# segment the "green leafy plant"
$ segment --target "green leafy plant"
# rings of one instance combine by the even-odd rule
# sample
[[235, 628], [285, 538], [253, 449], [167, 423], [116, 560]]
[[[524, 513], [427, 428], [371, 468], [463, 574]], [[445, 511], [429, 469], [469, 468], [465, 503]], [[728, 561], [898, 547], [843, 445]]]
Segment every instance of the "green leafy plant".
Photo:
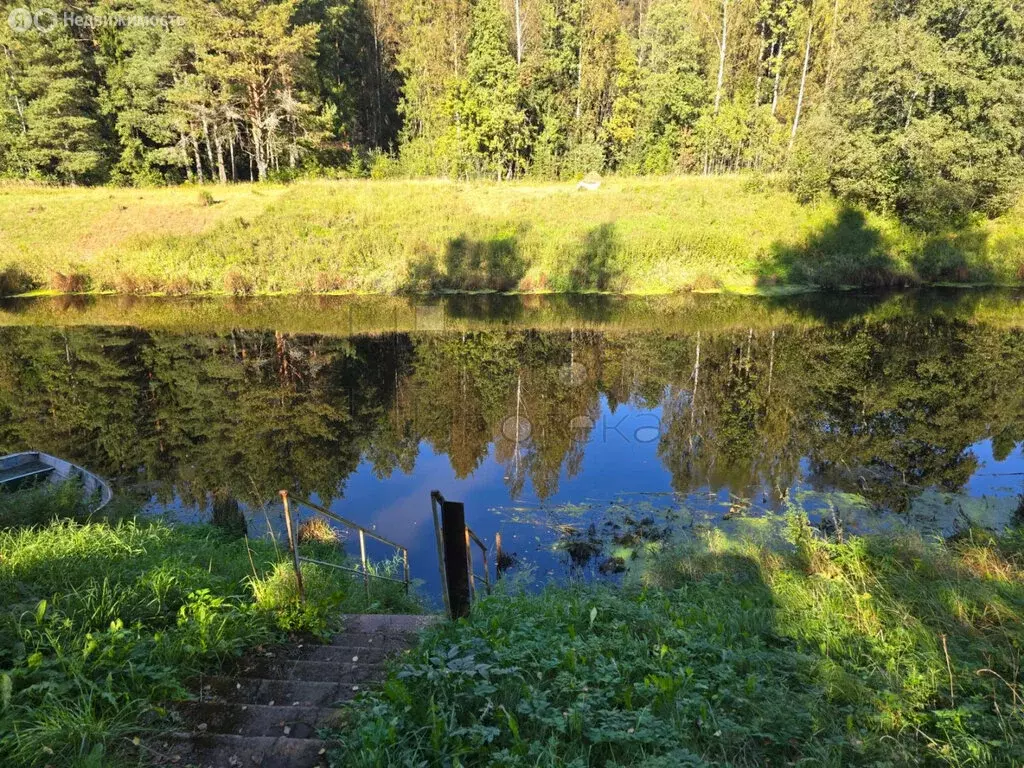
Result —
[[816, 539], [793, 513], [759, 538], [730, 537], [714, 532], [664, 547], [618, 589], [596, 586], [551, 587], [535, 595], [508, 588], [479, 602], [468, 619], [436, 628], [415, 652], [393, 668], [382, 690], [356, 701], [331, 765], [370, 766], [459, 764], [464, 766], [897, 765], [1016, 765], [1024, 759], [1024, 706], [1018, 674], [1024, 625], [1024, 551], [1019, 533], [966, 535], [951, 543], [926, 542], [906, 534], [857, 538], [835, 543]]

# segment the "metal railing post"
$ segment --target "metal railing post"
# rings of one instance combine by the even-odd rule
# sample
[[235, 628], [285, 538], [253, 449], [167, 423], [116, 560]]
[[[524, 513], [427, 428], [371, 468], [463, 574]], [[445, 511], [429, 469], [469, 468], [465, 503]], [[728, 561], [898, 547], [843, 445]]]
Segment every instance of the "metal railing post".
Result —
[[495, 558], [496, 580], [500, 580], [501, 576], [502, 558], [502, 541], [501, 534], [499, 531], [495, 536], [495, 551], [496, 555]]
[[472, 547], [468, 525], [465, 529], [465, 538], [466, 552], [467, 568], [469, 576], [469, 584], [470, 600], [474, 602], [476, 598], [475, 581], [475, 576], [473, 568], [472, 553]]
[[402, 551], [403, 557], [403, 570], [405, 590], [406, 595], [408, 595], [410, 586], [410, 574], [408, 552], [404, 547]]
[[486, 548], [482, 548], [482, 555], [486, 593], [489, 595], [492, 593], [492, 586], [489, 571], [488, 552]]
[[287, 490], [281, 490], [280, 493], [283, 502], [285, 522], [289, 545], [292, 554], [296, 580], [297, 590], [300, 602], [304, 602], [304, 590], [301, 571], [297, 537], [293, 529], [293, 525], [290, 510], [288, 494]]
[[[367, 529], [360, 525], [306, 499], [296, 497], [290, 498], [287, 491], [280, 491], [284, 506], [284, 512], [290, 550], [292, 551], [300, 597], [304, 601], [304, 588], [300, 567], [302, 561], [363, 576], [368, 600], [372, 598], [370, 578], [395, 582], [404, 586], [406, 594], [410, 592], [411, 582], [408, 548]], [[298, 551], [297, 529], [291, 515], [291, 501], [299, 507], [305, 506], [314, 512], [343, 525], [358, 531], [360, 547], [360, 564], [358, 568], [332, 562], [327, 562], [308, 557], [301, 556]], [[401, 552], [403, 572], [401, 577], [370, 572], [366, 549], [366, 538], [374, 539]]]
[[359, 531], [359, 537], [361, 560], [365, 586], [368, 601], [371, 601], [370, 578], [367, 566], [365, 539], [364, 533], [361, 528]]

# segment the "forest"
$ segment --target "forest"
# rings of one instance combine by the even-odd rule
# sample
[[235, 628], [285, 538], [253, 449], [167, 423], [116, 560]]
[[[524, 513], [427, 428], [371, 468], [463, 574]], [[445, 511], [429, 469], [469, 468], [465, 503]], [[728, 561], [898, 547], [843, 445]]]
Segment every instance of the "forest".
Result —
[[934, 230], [1005, 211], [1014, 203], [1024, 171], [1024, 45], [1020, 7], [1011, 0], [390, 0], [103, 0], [85, 6], [6, 0], [0, 32], [0, 177], [56, 183], [134, 185], [279, 180], [310, 176], [440, 176], [458, 179], [576, 179], [588, 174], [779, 174], [802, 201], [825, 194], [893, 214], [914, 226]]

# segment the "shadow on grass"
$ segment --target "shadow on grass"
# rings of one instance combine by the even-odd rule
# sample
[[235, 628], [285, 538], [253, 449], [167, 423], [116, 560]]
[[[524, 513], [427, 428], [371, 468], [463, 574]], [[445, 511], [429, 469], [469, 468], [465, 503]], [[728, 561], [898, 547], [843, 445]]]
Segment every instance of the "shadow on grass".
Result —
[[516, 288], [526, 272], [526, 265], [521, 255], [519, 245], [520, 232], [509, 234], [501, 234], [482, 239], [475, 239], [463, 234], [449, 240], [442, 257], [443, 271], [434, 255], [426, 255], [411, 265], [408, 289], [413, 290], [432, 289], [473, 291], [486, 290], [508, 291]]
[[575, 258], [569, 274], [570, 289], [576, 291], [604, 291], [610, 288], [619, 271], [613, 264], [618, 245], [614, 223], [603, 223], [587, 233]]
[[772, 287], [780, 284], [816, 286], [827, 289], [856, 287], [877, 289], [909, 287], [924, 282], [985, 283], [997, 280], [997, 273], [987, 254], [987, 234], [979, 228], [958, 229], [928, 235], [920, 240], [920, 250], [906, 255], [905, 263], [898, 261], [881, 232], [869, 224], [863, 212], [851, 206], [844, 206], [833, 220], [799, 243], [776, 243], [769, 258], [759, 266], [757, 282], [760, 287]]
[[36, 284], [35, 280], [23, 269], [15, 265], [11, 265], [0, 271], [0, 297], [12, 296], [32, 290]]
[[[519, 242], [523, 233], [521, 229], [512, 234], [501, 234], [481, 239], [475, 239], [463, 234], [449, 240], [440, 259], [435, 254], [425, 254], [411, 264], [406, 288], [411, 291], [434, 290], [477, 291], [509, 291], [526, 286], [523, 282], [528, 266], [521, 253]], [[614, 262], [619, 246], [614, 223], [606, 223], [589, 230], [579, 243], [563, 252], [560, 290], [568, 292], [610, 291], [620, 271]], [[539, 278], [540, 287], [547, 287], [547, 274]]]
[[967, 228], [931, 235], [926, 240], [921, 254], [914, 258], [914, 266], [921, 278], [927, 282], [976, 284], [998, 282], [1001, 278], [989, 256], [988, 233], [978, 228]]
[[846, 286], [881, 287], [906, 286], [916, 281], [916, 277], [900, 268], [886, 249], [882, 234], [867, 223], [865, 216], [860, 210], [847, 206], [840, 210], [835, 220], [810, 235], [805, 241], [797, 243], [777, 243], [773, 246], [771, 257], [759, 266], [757, 281], [760, 287], [770, 287], [780, 284], [811, 285], [827, 288], [837, 288]]
[[[400, 677], [390, 679], [376, 708], [360, 707], [353, 710], [353, 726], [340, 746], [339, 765], [358, 755], [368, 764], [443, 763], [452, 755], [471, 755], [466, 765], [485, 766], [536, 744], [544, 746], [544, 765], [706, 766], [702, 756], [712, 754], [724, 765], [832, 764], [841, 718], [828, 703], [827, 692], [807, 676], [807, 657], [791, 641], [779, 637], [773, 594], [762, 579], [759, 564], [747, 557], [708, 553], [707, 572], [680, 579], [675, 588], [661, 593], [627, 588], [552, 588], [539, 595], [510, 589], [477, 602], [469, 619], [440, 627], [407, 660]], [[443, 666], [459, 654], [488, 673], [486, 691], [471, 674], [442, 677]], [[519, 702], [513, 717], [493, 717], [485, 701]], [[483, 726], [489, 730], [486, 741], [473, 737]], [[823, 733], [821, 714], [827, 715], [831, 733]], [[437, 722], [435, 711], [443, 710], [449, 716]]]
[[[756, 559], [740, 554], [708, 552], [700, 543], [663, 553], [648, 576], [659, 587], [676, 590], [703, 583], [741, 584], [764, 613], [762, 637], [767, 630], [805, 657], [813, 688], [828, 691], [828, 702], [817, 713], [819, 726], [835, 738], [832, 757], [858, 762], [885, 757], [902, 764], [916, 764], [936, 749], [961, 759], [973, 754], [982, 743], [994, 764], [1015, 764], [1024, 753], [1024, 742], [1007, 735], [1024, 725], [1024, 709], [1018, 688], [1019, 644], [1024, 598], [1019, 577], [1020, 538], [999, 538], [973, 529], [939, 549], [926, 548], [914, 538], [871, 536], [841, 545], [827, 545], [814, 537], [798, 540], [794, 554]], [[785, 572], [769, 578], [761, 570], [766, 563]], [[919, 724], [913, 731], [896, 726], [900, 721]], [[850, 723], [856, 725], [857, 738], [849, 741]], [[795, 710], [797, 702], [787, 700], [784, 709]], [[798, 749], [787, 757], [809, 757]], [[848, 720], [845, 730], [838, 716], [842, 712]]]

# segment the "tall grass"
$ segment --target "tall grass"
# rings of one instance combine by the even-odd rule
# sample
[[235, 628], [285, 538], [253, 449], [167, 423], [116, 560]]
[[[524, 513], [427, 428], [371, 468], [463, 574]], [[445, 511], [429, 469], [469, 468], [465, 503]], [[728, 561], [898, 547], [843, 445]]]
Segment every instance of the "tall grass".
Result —
[[[53, 518], [78, 512], [74, 505], [50, 506], [49, 515], [35, 517], [33, 527], [11, 527], [0, 534], [0, 765], [102, 766], [134, 753], [134, 736], [170, 726], [163, 705], [187, 694], [185, 680], [257, 645], [277, 640], [284, 631], [326, 633], [337, 626], [342, 612], [418, 610], [418, 604], [399, 590], [378, 589], [367, 599], [361, 582], [335, 570], [306, 568], [307, 603], [298, 603], [293, 573], [274, 542], [234, 537], [213, 526], [172, 526], [160, 521], [83, 522]], [[309, 544], [321, 557], [343, 561], [346, 554], [337, 547]], [[62, 489], [50, 490], [51, 502], [62, 500]]]
[[899, 284], [919, 281], [1020, 282], [1019, 209], [995, 224], [982, 223], [962, 233], [915, 233], [886, 216], [850, 212], [831, 200], [803, 206], [778, 185], [754, 185], [740, 177], [608, 179], [597, 192], [579, 192], [570, 184], [415, 181], [308, 181], [281, 188], [245, 185], [212, 188], [210, 205], [191, 188], [152, 190], [45, 190], [16, 186], [0, 187], [0, 272], [9, 264], [28, 274], [38, 286], [68, 291], [68, 286], [131, 293], [371, 292], [378, 293], [447, 289], [478, 290], [665, 292], [718, 289], [774, 289], [781, 285]]

